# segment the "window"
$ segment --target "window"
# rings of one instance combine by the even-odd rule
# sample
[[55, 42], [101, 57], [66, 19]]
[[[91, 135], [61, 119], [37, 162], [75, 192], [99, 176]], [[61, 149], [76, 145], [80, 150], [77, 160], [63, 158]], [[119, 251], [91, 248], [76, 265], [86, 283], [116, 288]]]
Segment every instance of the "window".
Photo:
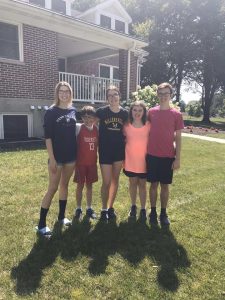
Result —
[[121, 21], [117, 20], [115, 20], [115, 30], [119, 32], [125, 33], [125, 23]]
[[18, 25], [11, 24], [0, 22], [0, 58], [3, 58], [16, 60], [20, 60], [19, 39], [19, 29]]
[[66, 2], [61, 0], [55, 0], [53, 1], [52, 2], [52, 10], [53, 10], [60, 13], [65, 14], [66, 14]]
[[58, 61], [58, 71], [61, 72], [66, 72], [66, 59], [64, 58], [59, 58]]
[[45, 7], [45, 0], [29, 0], [29, 3], [37, 5], [43, 7]]
[[106, 28], [111, 29], [111, 18], [107, 16], [103, 15], [100, 15], [100, 24], [101, 26]]
[[119, 68], [117, 67], [105, 65], [100, 65], [100, 77], [106, 78], [119, 80]]
[[28, 138], [28, 116], [26, 115], [3, 115], [4, 136], [5, 139], [24, 139]]

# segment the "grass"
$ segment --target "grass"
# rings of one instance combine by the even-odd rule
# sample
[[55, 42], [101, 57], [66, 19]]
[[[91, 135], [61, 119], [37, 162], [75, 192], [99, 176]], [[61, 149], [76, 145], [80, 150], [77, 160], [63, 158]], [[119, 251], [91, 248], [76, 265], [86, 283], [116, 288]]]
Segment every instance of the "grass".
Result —
[[225, 131], [225, 118], [219, 118], [211, 117], [210, 119], [211, 123], [210, 124], [202, 122], [202, 117], [191, 117], [185, 114], [183, 114], [183, 118], [186, 126], [191, 125], [198, 127], [209, 128], [213, 127], [221, 130]]
[[[174, 176], [174, 183], [171, 187], [171, 194], [168, 212], [171, 220], [171, 229], [151, 228], [148, 223], [128, 222], [127, 217], [129, 209], [128, 182], [125, 176], [121, 175], [120, 187], [115, 207], [118, 213], [118, 219], [116, 223], [103, 224], [96, 222], [89, 223], [84, 219], [81, 223], [76, 223], [68, 230], [60, 228], [55, 221], [58, 209], [57, 196], [51, 206], [48, 218], [48, 225], [55, 230], [51, 241], [40, 239], [36, 236], [34, 229], [39, 217], [39, 205], [47, 184], [47, 175], [46, 168], [47, 156], [44, 150], [9, 152], [0, 153], [1, 223], [0, 259], [1, 269], [0, 299], [147, 299], [168, 300], [172, 299], [217, 300], [224, 299], [225, 285], [225, 262], [224, 258], [225, 240], [224, 206], [225, 172], [225, 156], [224, 145], [198, 140], [183, 138], [182, 167]], [[67, 214], [68, 218], [72, 216], [75, 205], [75, 187], [71, 180]], [[100, 210], [100, 201], [99, 192], [101, 181], [94, 186], [93, 205], [97, 212]]]

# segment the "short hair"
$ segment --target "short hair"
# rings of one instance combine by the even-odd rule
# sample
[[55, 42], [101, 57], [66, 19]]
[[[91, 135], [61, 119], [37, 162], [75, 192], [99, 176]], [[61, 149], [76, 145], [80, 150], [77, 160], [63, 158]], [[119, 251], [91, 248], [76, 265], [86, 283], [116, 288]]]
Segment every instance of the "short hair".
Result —
[[94, 107], [92, 106], [85, 106], [81, 109], [80, 114], [80, 116], [83, 117], [85, 115], [89, 115], [95, 117], [96, 115], [96, 111]]
[[119, 96], [121, 96], [121, 95], [120, 91], [118, 87], [114, 85], [111, 85], [107, 88], [106, 93], [106, 97], [108, 100], [108, 95], [109, 91], [114, 90], [114, 91], [118, 92]]
[[55, 106], [59, 106], [59, 101], [60, 103], [59, 96], [59, 90], [61, 86], [65, 86], [69, 89], [70, 93], [70, 101], [72, 105], [73, 93], [72, 89], [69, 83], [65, 81], [60, 81], [60, 83], [59, 81], [55, 87], [55, 93], [54, 102]]
[[145, 101], [138, 100], [136, 101], [131, 103], [129, 111], [129, 120], [132, 125], [133, 121], [132, 111], [135, 106], [141, 106], [143, 109], [143, 113], [142, 120], [143, 124], [145, 124], [147, 119], [147, 111], [146, 106], [144, 102]]
[[169, 88], [171, 94], [173, 94], [173, 89], [171, 85], [172, 84], [167, 83], [169, 82], [166, 82], [159, 84], [157, 88], [157, 94], [160, 89]]

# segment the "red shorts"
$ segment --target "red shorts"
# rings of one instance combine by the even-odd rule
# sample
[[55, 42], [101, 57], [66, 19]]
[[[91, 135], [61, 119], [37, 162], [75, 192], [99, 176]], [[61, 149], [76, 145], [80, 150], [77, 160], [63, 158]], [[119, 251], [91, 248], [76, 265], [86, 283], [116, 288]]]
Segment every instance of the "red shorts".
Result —
[[97, 165], [86, 166], [84, 165], [76, 165], [75, 169], [74, 182], [82, 184], [85, 183], [90, 184], [95, 182], [98, 181]]

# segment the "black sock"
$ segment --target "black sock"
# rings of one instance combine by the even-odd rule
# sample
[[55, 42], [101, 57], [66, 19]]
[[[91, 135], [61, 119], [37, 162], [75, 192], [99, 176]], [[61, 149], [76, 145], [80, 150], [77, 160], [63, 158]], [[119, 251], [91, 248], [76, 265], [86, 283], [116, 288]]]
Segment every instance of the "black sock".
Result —
[[166, 215], [166, 208], [161, 208], [161, 215]]
[[59, 211], [58, 220], [61, 220], [65, 218], [65, 211], [67, 203], [67, 200], [59, 200]]
[[151, 207], [151, 213], [156, 214], [156, 207]]
[[41, 207], [40, 214], [40, 221], [39, 219], [38, 229], [42, 229], [42, 228], [46, 227], [46, 217], [49, 210], [50, 209], [46, 208], [48, 209]]

